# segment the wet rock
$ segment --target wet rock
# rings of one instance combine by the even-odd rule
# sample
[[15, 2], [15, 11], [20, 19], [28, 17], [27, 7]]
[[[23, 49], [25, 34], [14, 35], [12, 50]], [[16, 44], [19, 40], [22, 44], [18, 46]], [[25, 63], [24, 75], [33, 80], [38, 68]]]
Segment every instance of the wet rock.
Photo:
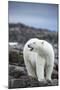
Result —
[[58, 80], [57, 79], [53, 79], [52, 82], [45, 81], [44, 83], [44, 81], [40, 81], [40, 83], [37, 79], [27, 76], [23, 76], [18, 79], [13, 79], [9, 80], [9, 88], [20, 88], [33, 87], [39, 87], [50, 86], [54, 86], [58, 85]]
[[36, 79], [28, 76], [23, 76], [18, 79], [11, 79], [9, 82], [9, 88], [20, 88], [33, 87], [45, 86], [47, 85], [43, 83], [43, 84]]
[[50, 86], [54, 86], [58, 85], [58, 72], [55, 68], [53, 69], [52, 78], [52, 82], [44, 81], [40, 81], [40, 82], [35, 78], [28, 76], [27, 72], [25, 67], [18, 66], [14, 65], [9, 65], [9, 88], [20, 88], [33, 87], [39, 87]]

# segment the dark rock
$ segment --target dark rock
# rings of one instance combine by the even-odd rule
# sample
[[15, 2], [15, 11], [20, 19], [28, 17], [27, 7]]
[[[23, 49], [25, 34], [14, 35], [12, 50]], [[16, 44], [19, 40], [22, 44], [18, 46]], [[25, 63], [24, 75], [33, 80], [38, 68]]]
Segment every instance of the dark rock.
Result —
[[52, 74], [52, 79], [58, 79], [58, 73], [54, 68]]
[[27, 76], [23, 76], [18, 79], [11, 79], [9, 82], [9, 88], [21, 88], [30, 87], [34, 87], [45, 86], [47, 85], [43, 83], [43, 84], [38, 81], [37, 79]]
[[59, 60], [55, 59], [54, 64], [54, 69], [58, 71], [58, 61]]
[[52, 84], [52, 86], [58, 86], [59, 85], [58, 80], [59, 79], [53, 79]]
[[13, 65], [9, 65], [9, 75], [15, 78], [18, 78], [23, 75], [27, 75], [27, 73], [24, 67], [21, 67]]
[[18, 53], [14, 51], [10, 51], [9, 54], [9, 63], [13, 64], [16, 63], [21, 66], [26, 66], [24, 65], [23, 54], [22, 53]]
[[20, 88], [33, 87], [39, 87], [50, 86], [54, 86], [58, 85], [58, 80], [57, 79], [53, 79], [52, 82], [42, 81], [39, 82], [37, 79], [27, 76], [23, 76], [18, 79], [13, 79], [9, 80], [9, 88]]
[[[9, 24], [9, 41], [12, 42], [19, 42], [25, 44], [27, 40], [29, 40], [31, 38], [37, 38], [46, 40], [52, 43], [57, 43], [58, 41], [58, 39], [57, 32], [52, 31], [52, 32], [48, 30], [44, 29], [40, 29], [42, 28], [38, 29], [27, 26], [23, 24], [22, 23], [23, 27], [21, 27], [21, 23], [19, 24]], [[17, 29], [18, 27], [18, 31]], [[12, 27], [11, 28], [11, 26], [12, 26]]]
[[27, 71], [26, 71], [25, 67], [21, 67], [13, 65], [9, 65], [9, 70], [10, 68], [9, 73], [9, 88], [20, 88], [33, 87], [40, 87], [49, 86], [53, 86], [58, 85], [58, 79], [54, 79], [57, 78], [58, 73], [56, 72], [58, 71], [53, 70], [52, 77], [52, 82], [44, 81], [40, 81], [40, 83], [37, 79], [27, 75]]

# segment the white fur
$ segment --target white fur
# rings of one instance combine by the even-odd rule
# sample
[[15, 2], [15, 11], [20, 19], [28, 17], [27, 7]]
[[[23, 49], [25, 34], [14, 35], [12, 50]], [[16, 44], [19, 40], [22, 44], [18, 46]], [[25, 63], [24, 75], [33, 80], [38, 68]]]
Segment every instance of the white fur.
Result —
[[[33, 77], [35, 77], [40, 81], [44, 80], [45, 79], [51, 80], [51, 75], [53, 70], [54, 62], [54, 53], [53, 48], [51, 44], [44, 40], [40, 40], [36, 38], [32, 38], [34, 39], [31, 39], [26, 43], [24, 47], [23, 54], [24, 60], [28, 74], [29, 75]], [[46, 76], [44, 78], [44, 68], [46, 72]], [[31, 48], [33, 48], [32, 52], [31, 49]], [[28, 47], [29, 44], [30, 47]]]

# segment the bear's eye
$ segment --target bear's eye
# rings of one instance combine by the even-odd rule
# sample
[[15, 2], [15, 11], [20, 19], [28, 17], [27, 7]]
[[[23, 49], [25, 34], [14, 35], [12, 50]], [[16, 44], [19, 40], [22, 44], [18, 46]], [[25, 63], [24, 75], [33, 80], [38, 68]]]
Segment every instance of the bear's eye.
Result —
[[44, 44], [44, 42], [41, 43]]
[[35, 42], [32, 43], [35, 44]]

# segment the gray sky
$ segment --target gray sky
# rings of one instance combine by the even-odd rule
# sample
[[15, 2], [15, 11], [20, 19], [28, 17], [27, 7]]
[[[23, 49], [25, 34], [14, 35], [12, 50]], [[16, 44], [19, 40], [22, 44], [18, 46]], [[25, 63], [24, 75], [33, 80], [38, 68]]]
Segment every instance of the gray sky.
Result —
[[44, 4], [38, 3], [40, 4], [32, 3], [28, 3], [18, 2], [14, 2], [10, 1], [9, 4], [8, 13], [9, 11], [9, 23], [19, 23], [19, 22], [33, 27], [37, 28], [41, 28], [48, 29], [52, 31], [52, 30], [57, 31], [57, 27], [58, 23], [57, 25], [58, 11], [58, 5], [56, 4]]

